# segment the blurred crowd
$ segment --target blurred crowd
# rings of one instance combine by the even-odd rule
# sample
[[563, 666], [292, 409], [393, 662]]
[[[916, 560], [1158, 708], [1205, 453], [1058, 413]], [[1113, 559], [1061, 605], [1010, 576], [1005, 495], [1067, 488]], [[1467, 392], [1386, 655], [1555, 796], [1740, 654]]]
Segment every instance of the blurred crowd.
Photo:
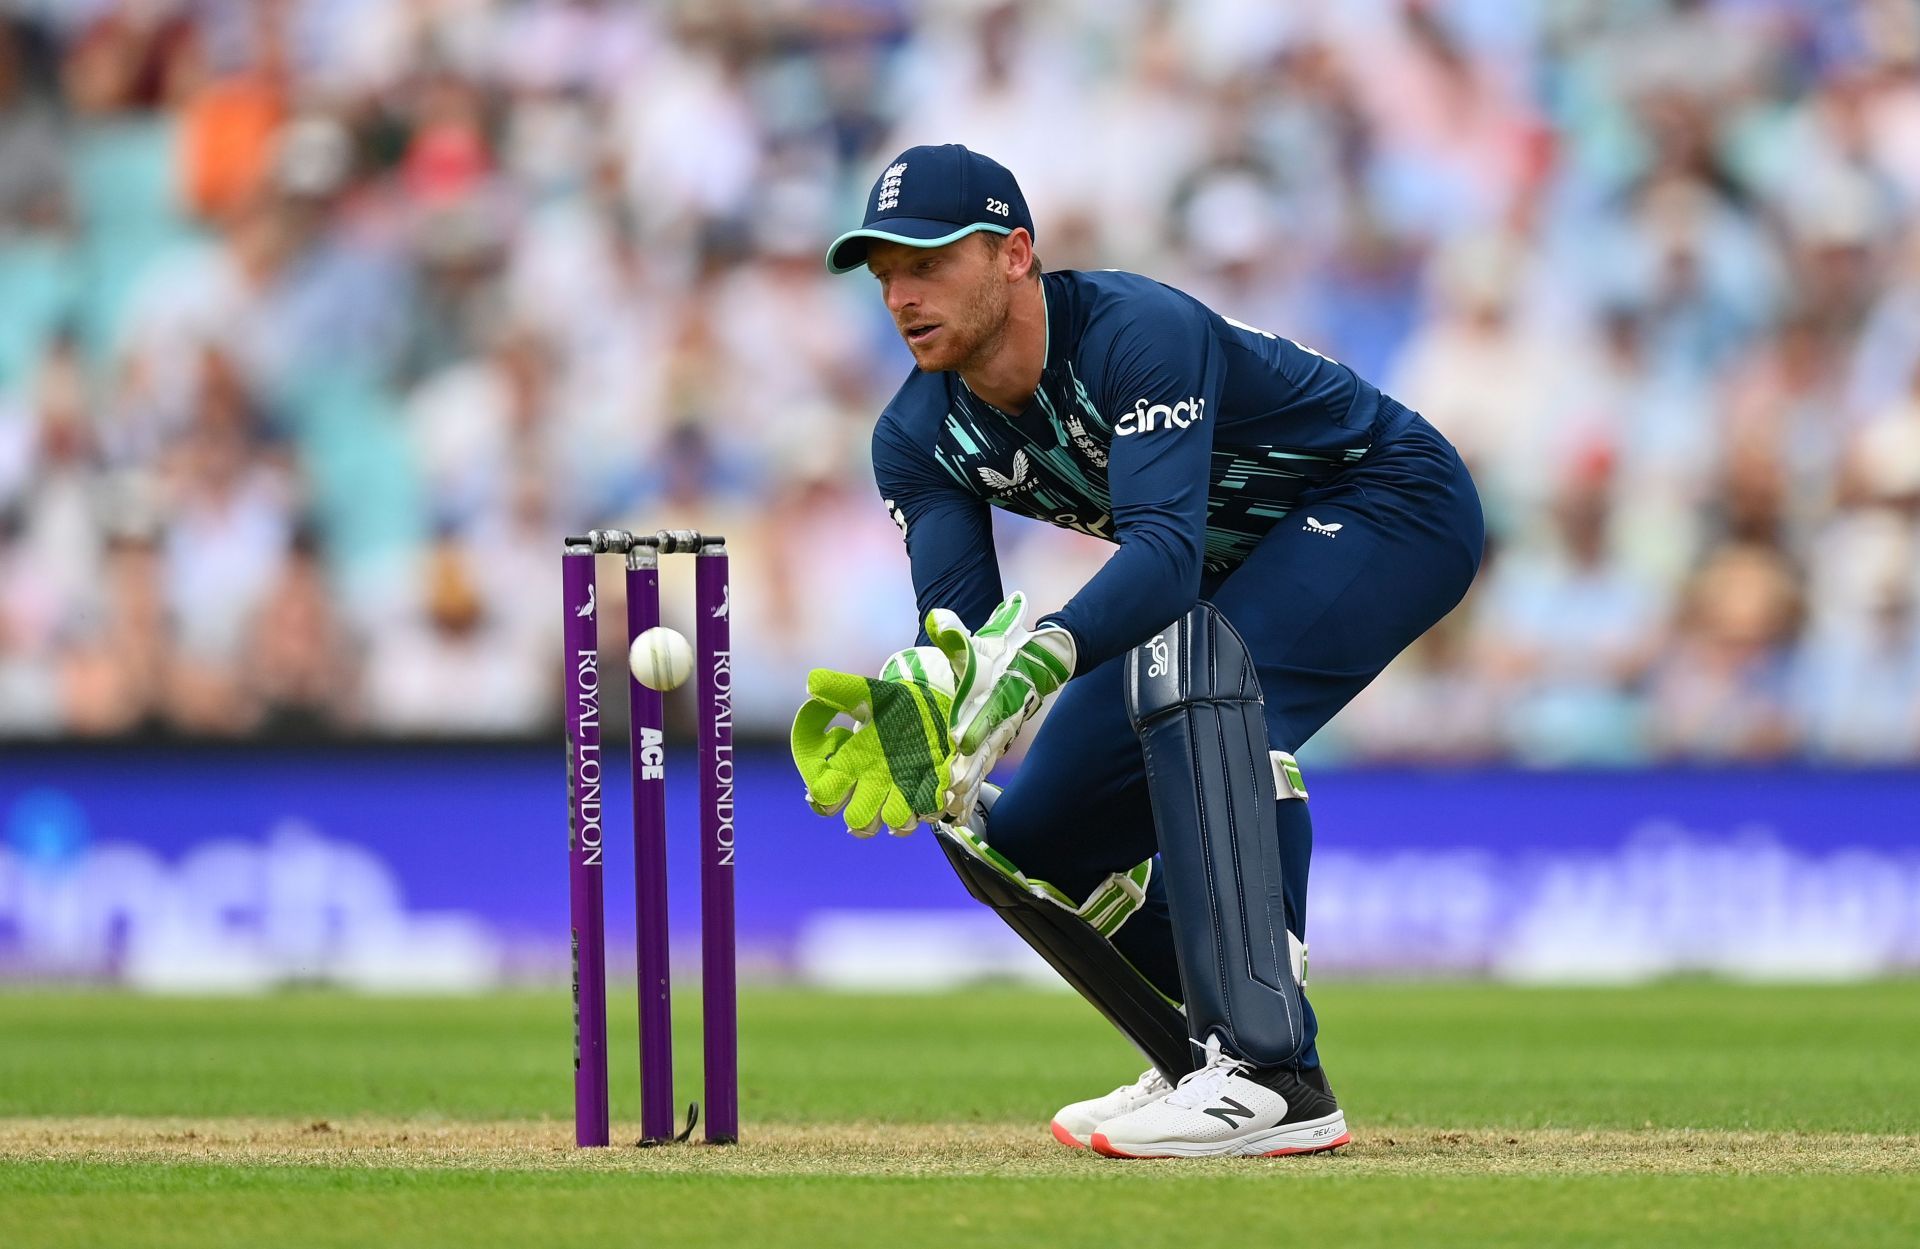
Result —
[[[869, 280], [828, 277], [820, 259], [890, 155], [916, 142], [965, 142], [1007, 163], [1029, 194], [1045, 266], [1134, 268], [1347, 363], [1432, 419], [1468, 456], [1489, 510], [1489, 555], [1474, 594], [1325, 731], [1313, 758], [1620, 764], [1670, 759], [1904, 761], [1920, 755], [1920, 15], [1904, 0], [1348, 0], [1336, 5], [1219, 0], [0, 0], [0, 736], [540, 733], [559, 722], [558, 537], [591, 525], [717, 528], [733, 544], [737, 707], [743, 730], [781, 731], [809, 665], [875, 668], [915, 627], [904, 559], [865, 462], [871, 421], [910, 366]], [[1098, 541], [1011, 519], [998, 532], [1008, 581], [1051, 610], [1105, 557]], [[690, 573], [668, 576], [667, 621], [690, 627]]]

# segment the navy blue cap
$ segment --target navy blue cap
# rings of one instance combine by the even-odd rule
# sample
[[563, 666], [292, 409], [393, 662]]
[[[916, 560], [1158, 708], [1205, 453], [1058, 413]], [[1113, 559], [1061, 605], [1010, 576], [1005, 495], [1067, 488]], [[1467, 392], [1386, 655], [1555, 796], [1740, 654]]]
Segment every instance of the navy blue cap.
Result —
[[831, 273], [846, 273], [866, 264], [869, 239], [880, 239], [923, 248], [942, 246], [974, 232], [987, 231], [1005, 235], [1020, 227], [1033, 234], [1033, 223], [1024, 198], [1013, 175], [999, 163], [959, 145], [911, 147], [889, 164], [871, 189], [862, 226], [835, 239], [825, 259]]

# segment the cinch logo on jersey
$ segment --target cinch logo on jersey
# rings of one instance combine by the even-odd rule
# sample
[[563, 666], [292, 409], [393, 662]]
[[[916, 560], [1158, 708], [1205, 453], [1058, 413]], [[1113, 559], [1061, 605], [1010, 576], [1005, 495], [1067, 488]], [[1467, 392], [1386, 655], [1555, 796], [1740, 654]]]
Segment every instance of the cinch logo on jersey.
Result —
[[1190, 397], [1170, 406], [1165, 404], [1150, 404], [1144, 399], [1137, 401], [1135, 409], [1121, 417], [1114, 428], [1115, 436], [1125, 436], [1137, 433], [1148, 433], [1163, 425], [1183, 429], [1202, 420], [1205, 400], [1197, 397]]

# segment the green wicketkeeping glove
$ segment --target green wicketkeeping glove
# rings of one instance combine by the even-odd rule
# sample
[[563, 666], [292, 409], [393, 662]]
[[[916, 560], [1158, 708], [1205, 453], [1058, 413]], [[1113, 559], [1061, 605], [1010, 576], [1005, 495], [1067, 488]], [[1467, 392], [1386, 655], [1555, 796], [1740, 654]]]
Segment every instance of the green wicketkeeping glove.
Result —
[[[797, 714], [790, 734], [793, 759], [807, 787], [808, 802], [823, 816], [840, 810], [849, 832], [869, 837], [884, 825], [897, 834], [911, 833], [921, 820], [942, 810], [951, 781], [950, 697], [931, 684], [910, 680], [877, 680], [854, 674], [816, 668], [808, 674], [808, 698]], [[857, 722], [852, 729], [832, 722], [843, 714]]]
[[955, 692], [955, 675], [946, 657], [938, 648], [930, 646], [913, 646], [895, 652], [884, 664], [879, 674], [879, 680], [912, 682], [928, 686], [952, 703]]
[[969, 631], [956, 613], [940, 607], [929, 611], [924, 623], [929, 642], [946, 657], [953, 677], [954, 722], [958, 724], [980, 708], [1007, 655], [1029, 635], [1022, 622], [1027, 605], [1023, 594], [1016, 591], [996, 607], [978, 631]]
[[1030, 631], [1024, 627], [1025, 598], [1017, 591], [996, 607], [979, 631], [968, 631], [955, 613], [941, 608], [929, 612], [925, 623], [930, 642], [945, 655], [954, 674], [953, 739], [957, 755], [951, 765], [954, 782], [946, 809], [948, 815], [960, 815], [970, 808], [979, 785], [1022, 728], [1075, 671], [1077, 646], [1071, 633], [1049, 625]]
[[1030, 717], [1073, 675], [1077, 646], [1071, 633], [1056, 626], [1044, 625], [1033, 632], [1004, 658], [1004, 663], [977, 707], [969, 708], [967, 718], [958, 722], [953, 731], [959, 753], [966, 756], [985, 751], [997, 757]]

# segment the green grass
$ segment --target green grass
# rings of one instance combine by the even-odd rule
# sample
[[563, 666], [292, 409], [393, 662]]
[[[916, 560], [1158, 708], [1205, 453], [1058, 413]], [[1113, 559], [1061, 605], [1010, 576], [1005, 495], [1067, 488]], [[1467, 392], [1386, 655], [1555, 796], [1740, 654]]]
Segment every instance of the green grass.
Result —
[[[1317, 987], [1325, 1057], [1357, 1135], [1354, 1148], [1324, 1159], [1125, 1165], [1055, 1148], [1044, 1134], [1052, 1108], [1132, 1077], [1141, 1063], [1074, 997], [1009, 991], [921, 997], [855, 997], [760, 989], [743, 996], [743, 1148], [580, 1154], [569, 1149], [568, 1008], [554, 993], [419, 1001], [297, 993], [259, 999], [181, 1000], [78, 993], [0, 994], [0, 1242], [9, 1245], [605, 1245], [666, 1236], [675, 1244], [1232, 1244], [1312, 1238], [1345, 1246], [1914, 1245], [1920, 1221], [1920, 985], [1792, 987], [1681, 983], [1626, 990], [1534, 990], [1449, 985]], [[631, 997], [612, 1004], [616, 1131], [632, 1136], [637, 1098]], [[690, 999], [679, 1004], [680, 1099], [698, 1098], [698, 1043]]]
[[1072, 1183], [988, 1177], [898, 1179], [809, 1177], [695, 1182], [687, 1177], [656, 1177], [643, 1184], [552, 1174], [260, 1170], [190, 1166], [155, 1174], [128, 1168], [66, 1168], [55, 1178], [43, 1164], [10, 1175], [0, 1201], [26, 1245], [350, 1246], [714, 1244], [1067, 1245], [1250, 1245], [1287, 1244], [1461, 1246], [1911, 1246], [1915, 1195], [1910, 1179], [1872, 1176], [1708, 1177], [1540, 1177], [1367, 1179], [1216, 1172], [1177, 1176], [1090, 1174]]
[[[1324, 1059], [1353, 1121], [1375, 1127], [1403, 1123], [1460, 1127], [1710, 1127], [1815, 1131], [1908, 1132], [1920, 1116], [1920, 983], [1894, 982], [1862, 986], [1780, 988], [1682, 982], [1627, 990], [1524, 990], [1455, 985], [1318, 987]], [[570, 1114], [569, 1011], [548, 994], [417, 1000], [294, 994], [254, 999], [176, 1000], [100, 994], [0, 995], [0, 1117], [73, 1115], [538, 1118]], [[939, 997], [834, 996], [763, 988], [742, 998], [743, 1113], [748, 1122], [805, 1124], [868, 1119], [929, 1123], [1045, 1119], [1054, 1106], [1131, 1078], [1143, 1064], [1076, 997], [1000, 990]], [[610, 1003], [613, 1095], [617, 1115], [638, 1105], [632, 997]], [[676, 1003], [682, 1095], [698, 1095], [697, 1001]]]

